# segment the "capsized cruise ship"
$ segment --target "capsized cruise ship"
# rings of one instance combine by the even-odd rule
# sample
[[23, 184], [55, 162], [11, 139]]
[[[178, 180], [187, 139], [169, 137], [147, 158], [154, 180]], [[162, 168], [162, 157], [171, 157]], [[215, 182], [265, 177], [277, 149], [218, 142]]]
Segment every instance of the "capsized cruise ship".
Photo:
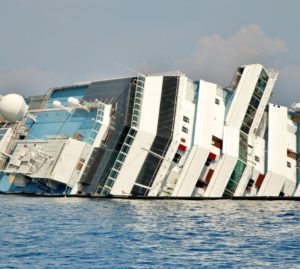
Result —
[[300, 196], [299, 152], [300, 148], [300, 103], [296, 103], [290, 108], [268, 103], [278, 74], [273, 70], [268, 70], [258, 63], [239, 67], [233, 77], [231, 84], [225, 88], [203, 80], [193, 81], [181, 72], [174, 72], [148, 75], [140, 74], [134, 77], [122, 78], [93, 82], [50, 89], [45, 95], [24, 98], [15, 94], [9, 94], [0, 98], [0, 192], [10, 192], [62, 194], [97, 194], [101, 196], [120, 196], [209, 197], [258, 196]]

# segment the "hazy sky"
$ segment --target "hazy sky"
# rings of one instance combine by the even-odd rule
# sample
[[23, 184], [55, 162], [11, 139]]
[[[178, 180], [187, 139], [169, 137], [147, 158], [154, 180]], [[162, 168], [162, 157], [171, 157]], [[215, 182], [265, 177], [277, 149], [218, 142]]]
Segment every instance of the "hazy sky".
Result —
[[204, 79], [224, 86], [228, 85], [237, 66], [256, 62], [280, 71], [272, 101], [281, 104], [288, 105], [293, 102], [300, 101], [300, 55], [299, 51], [300, 37], [300, 0], [172, 0], [61, 0], [0, 0], [0, 94], [16, 92], [26, 95], [44, 93], [48, 88], [79, 82], [121, 76], [135, 75], [134, 73], [115, 63], [120, 63], [138, 71], [152, 73], [179, 69], [193, 79]]

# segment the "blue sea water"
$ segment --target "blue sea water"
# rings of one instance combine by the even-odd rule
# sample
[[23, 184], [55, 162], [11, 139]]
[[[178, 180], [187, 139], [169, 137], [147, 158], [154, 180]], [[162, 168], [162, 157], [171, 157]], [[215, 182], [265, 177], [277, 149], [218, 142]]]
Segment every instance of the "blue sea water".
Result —
[[7, 268], [300, 268], [300, 203], [295, 201], [233, 201], [229, 200], [207, 201], [149, 200], [93, 200], [85, 198], [42, 198], [0, 195], [0, 268]]

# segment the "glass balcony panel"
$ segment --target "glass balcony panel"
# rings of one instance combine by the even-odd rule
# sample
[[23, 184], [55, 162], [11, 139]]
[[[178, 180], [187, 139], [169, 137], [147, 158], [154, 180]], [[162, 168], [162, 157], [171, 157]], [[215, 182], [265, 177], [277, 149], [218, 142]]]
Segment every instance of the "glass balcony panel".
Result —
[[135, 136], [137, 132], [136, 130], [132, 129], [130, 129], [129, 134], [134, 137], [135, 137]]
[[140, 115], [140, 111], [135, 109], [133, 111], [133, 115], [139, 116]]
[[263, 68], [260, 75], [260, 78], [267, 82], [269, 77], [268, 76], [265, 70]]
[[242, 124], [241, 130], [247, 134], [249, 134], [250, 128], [251, 127], [249, 127], [244, 124]]
[[126, 156], [127, 155], [123, 153], [119, 153], [118, 158], [117, 159], [122, 162], [125, 160]]
[[119, 171], [121, 170], [122, 164], [121, 162], [117, 161], [116, 161], [113, 167], [115, 169]]
[[253, 94], [258, 100], [262, 100], [261, 99], [263, 95], [263, 93], [261, 91], [255, 90]]
[[235, 165], [235, 170], [239, 171], [239, 172], [243, 173], [244, 170], [246, 166], [246, 164], [242, 162], [239, 160], [238, 159], [236, 166]]
[[111, 188], [113, 186], [114, 182], [112, 179], [108, 178], [105, 185], [106, 185], [106, 186]]
[[131, 137], [127, 136], [126, 140], [125, 141], [126, 144], [131, 145], [134, 139]]
[[112, 177], [110, 178], [116, 179], [118, 175], [118, 172], [114, 170], [111, 170], [109, 177]]
[[252, 97], [250, 101], [250, 104], [255, 108], [257, 109], [259, 106], [260, 101], [256, 98], [253, 96]]
[[111, 191], [107, 188], [103, 188], [102, 193], [102, 195], [108, 195], [110, 192]]
[[136, 98], [140, 98], [141, 99], [142, 98], [142, 94], [140, 92], [136, 92], [135, 97]]
[[129, 150], [129, 146], [125, 145], [123, 145], [121, 149], [122, 152], [126, 154], [127, 154]]
[[243, 123], [244, 123], [248, 126], [250, 127], [251, 126], [253, 122], [253, 118], [250, 117], [246, 114], [244, 118]]

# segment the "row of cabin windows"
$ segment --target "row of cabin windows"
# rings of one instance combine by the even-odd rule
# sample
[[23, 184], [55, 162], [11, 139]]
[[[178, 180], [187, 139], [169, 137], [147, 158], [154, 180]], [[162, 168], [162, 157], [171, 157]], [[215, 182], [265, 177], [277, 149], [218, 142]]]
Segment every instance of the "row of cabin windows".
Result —
[[[260, 160], [261, 159], [257, 156], [254, 157], [256, 162], [259, 162]], [[291, 163], [289, 162], [287, 162], [287, 167], [291, 168]]]
[[[257, 156], [254, 157], [254, 158], [256, 162], [260, 162], [260, 158]], [[287, 167], [291, 168], [291, 163], [289, 162], [287, 162]], [[292, 157], [291, 157], [291, 158], [295, 159]], [[288, 157], [290, 157], [289, 155]], [[297, 160], [297, 159], [296, 158], [296, 160]]]
[[[173, 162], [177, 164], [178, 164], [182, 156], [181, 154], [177, 153], [176, 153], [173, 159]], [[183, 116], [183, 120], [185, 123], [189, 123], [189, 118], [187, 116]], [[188, 133], [188, 128], [184, 126], [182, 128], [182, 132], [187, 133]], [[186, 140], [185, 138], [181, 138], [181, 142], [184, 142], [185, 144]]]

